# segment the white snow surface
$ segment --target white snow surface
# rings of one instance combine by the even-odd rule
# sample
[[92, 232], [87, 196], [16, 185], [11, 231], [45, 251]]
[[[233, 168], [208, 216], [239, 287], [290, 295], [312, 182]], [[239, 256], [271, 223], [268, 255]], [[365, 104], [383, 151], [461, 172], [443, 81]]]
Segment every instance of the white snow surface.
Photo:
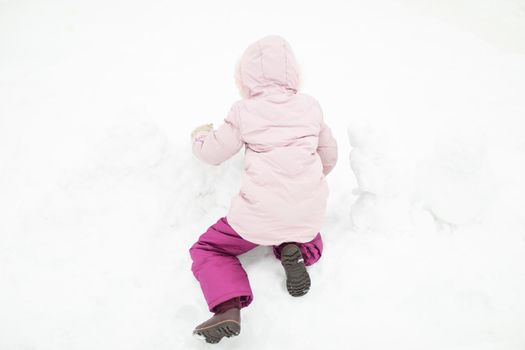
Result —
[[[167, 349], [382, 349], [511, 350], [525, 349], [525, 5], [524, 1], [439, 0], [285, 2], [159, 1], [2, 1], [0, 10], [0, 350]], [[234, 64], [249, 43], [269, 33], [286, 36], [295, 51], [304, 75], [303, 91], [318, 98], [339, 145], [339, 163], [329, 176], [330, 196], [323, 232], [325, 248], [321, 261], [309, 269], [313, 287], [305, 297], [293, 298], [286, 293], [283, 270], [269, 247], [260, 247], [240, 257], [249, 276], [255, 297], [252, 305], [242, 311], [242, 335], [211, 346], [192, 336], [193, 327], [211, 316], [192, 272], [188, 249], [206, 229], [227, 213], [231, 197], [239, 190], [242, 152], [218, 167], [202, 164], [191, 153], [189, 135], [195, 126], [210, 122], [219, 125], [238, 96], [233, 79]]]

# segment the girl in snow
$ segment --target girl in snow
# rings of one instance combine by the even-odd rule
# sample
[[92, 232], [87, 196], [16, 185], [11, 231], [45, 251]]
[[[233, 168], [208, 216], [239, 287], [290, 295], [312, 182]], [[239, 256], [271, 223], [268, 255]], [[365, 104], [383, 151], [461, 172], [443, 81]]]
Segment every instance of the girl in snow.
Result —
[[191, 133], [193, 154], [208, 164], [219, 165], [245, 147], [244, 165], [240, 190], [232, 200], [227, 215], [208, 228], [190, 249], [193, 274], [199, 282], [210, 311], [214, 313], [213, 317], [195, 328], [194, 333], [210, 343], [217, 343], [224, 337], [238, 335], [240, 331], [240, 309], [249, 305], [253, 297], [247, 276], [237, 257], [259, 245], [273, 246], [273, 251], [284, 267], [287, 290], [293, 296], [303, 296], [310, 288], [310, 278], [305, 267], [318, 261], [322, 253], [322, 241], [319, 231], [323, 223], [329, 191], [325, 177], [337, 163], [337, 144], [329, 128], [325, 123], [320, 105], [313, 97], [298, 92], [300, 76], [297, 64], [289, 43], [280, 36], [267, 36], [250, 45], [244, 53], [236, 69], [236, 80], [242, 99], [234, 103], [221, 126], [215, 131], [211, 123], [199, 126]]

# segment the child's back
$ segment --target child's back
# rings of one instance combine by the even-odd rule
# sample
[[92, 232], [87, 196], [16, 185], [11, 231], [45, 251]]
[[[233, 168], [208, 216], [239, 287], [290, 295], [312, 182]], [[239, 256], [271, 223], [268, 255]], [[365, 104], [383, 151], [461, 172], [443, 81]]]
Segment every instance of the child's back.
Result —
[[227, 216], [229, 224], [246, 240], [260, 245], [273, 245], [288, 241], [303, 242], [311, 241], [320, 230], [325, 214], [327, 197], [329, 192], [325, 178], [337, 161], [337, 145], [328, 126], [324, 123], [321, 109], [317, 101], [309, 95], [298, 93], [299, 75], [297, 63], [287, 42], [279, 36], [268, 36], [258, 41], [247, 49], [240, 61], [238, 83], [244, 98], [234, 104], [221, 127], [204, 137], [202, 143], [195, 143], [193, 150], [198, 157], [212, 164], [218, 164], [235, 154], [244, 144], [245, 150], [244, 169], [239, 193], [233, 198]]

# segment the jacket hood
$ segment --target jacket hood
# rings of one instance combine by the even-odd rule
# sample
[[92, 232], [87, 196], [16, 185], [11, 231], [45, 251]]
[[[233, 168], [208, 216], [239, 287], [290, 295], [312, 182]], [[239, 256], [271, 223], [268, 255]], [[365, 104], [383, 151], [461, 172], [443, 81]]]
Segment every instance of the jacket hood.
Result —
[[248, 98], [267, 93], [271, 91], [278, 90], [284, 92], [297, 93], [299, 84], [299, 68], [289, 43], [282, 37], [275, 35], [271, 35], [263, 38], [250, 45], [245, 51], [241, 58], [236, 71], [236, 80], [243, 97]]

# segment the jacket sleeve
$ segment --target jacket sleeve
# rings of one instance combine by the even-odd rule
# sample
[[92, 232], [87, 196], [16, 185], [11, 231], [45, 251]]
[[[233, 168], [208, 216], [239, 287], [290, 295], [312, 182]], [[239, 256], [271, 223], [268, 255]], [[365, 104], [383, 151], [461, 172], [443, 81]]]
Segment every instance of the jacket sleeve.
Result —
[[218, 127], [218, 129], [202, 134], [197, 134], [193, 141], [192, 150], [195, 156], [206, 163], [213, 165], [218, 165], [235, 155], [242, 147], [244, 143], [241, 139], [241, 135], [238, 122], [239, 118], [239, 108], [237, 104], [234, 104], [224, 121], [224, 123]]
[[321, 128], [319, 136], [319, 141], [318, 145], [317, 152], [320, 156], [323, 166], [323, 172], [325, 176], [334, 168], [337, 162], [338, 156], [338, 149], [336, 140], [333, 136], [329, 127], [322, 121]]
[[315, 101], [321, 115], [321, 126], [318, 141], [317, 153], [318, 153], [321, 159], [323, 167], [323, 172], [325, 176], [334, 168], [337, 162], [338, 156], [338, 148], [336, 140], [333, 136], [330, 127], [324, 122], [324, 118], [322, 109], [318, 101]]

